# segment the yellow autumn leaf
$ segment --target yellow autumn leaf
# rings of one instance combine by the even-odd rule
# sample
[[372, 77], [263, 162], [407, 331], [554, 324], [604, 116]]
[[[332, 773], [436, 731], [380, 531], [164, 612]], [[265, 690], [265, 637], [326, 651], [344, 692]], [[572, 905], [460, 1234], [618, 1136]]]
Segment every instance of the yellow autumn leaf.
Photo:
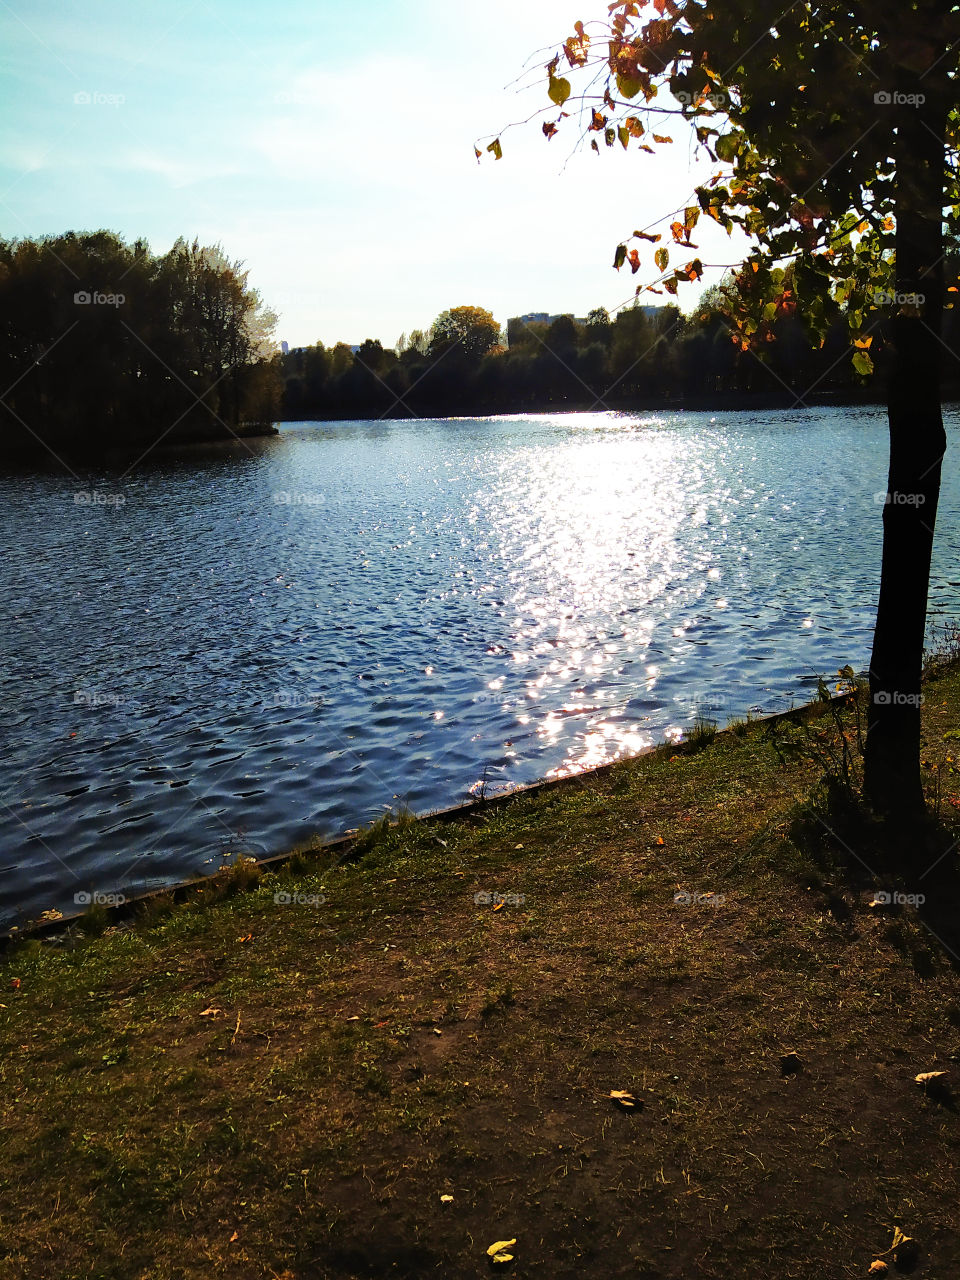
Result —
[[513, 1260], [513, 1255], [507, 1251], [517, 1243], [516, 1237], [512, 1239], [497, 1241], [487, 1249], [487, 1254], [495, 1265], [504, 1265]]
[[636, 1100], [633, 1094], [628, 1091], [614, 1090], [609, 1093], [609, 1098], [624, 1108], [630, 1109], [636, 1107]]
[[454, 1198], [452, 1195], [446, 1194], [441, 1194], [439, 1198], [440, 1198], [441, 1203], [449, 1203], [453, 1202]]
[[869, 1268], [869, 1274], [880, 1275], [886, 1275], [889, 1271], [888, 1265], [880, 1259], [876, 1259]]
[[929, 1082], [943, 1077], [947, 1075], [948, 1071], [933, 1071], [918, 1074], [915, 1078], [915, 1082], [921, 1084], [925, 1084]]

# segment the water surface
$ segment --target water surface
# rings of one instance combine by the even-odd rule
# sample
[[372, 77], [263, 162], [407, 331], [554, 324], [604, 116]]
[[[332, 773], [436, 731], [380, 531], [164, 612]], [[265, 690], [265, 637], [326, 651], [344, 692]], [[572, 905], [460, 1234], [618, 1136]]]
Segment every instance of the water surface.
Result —
[[[215, 868], [231, 852], [275, 853], [318, 833], [329, 837], [402, 803], [420, 812], [462, 801], [485, 775], [491, 789], [597, 765], [679, 732], [699, 711], [719, 719], [807, 700], [819, 674], [867, 662], [877, 587], [887, 440], [882, 412], [845, 408], [760, 413], [530, 416], [476, 420], [285, 424], [278, 436], [121, 472], [0, 477], [0, 514], [6, 551], [0, 567], [6, 622], [0, 644], [3, 774], [0, 802], [0, 925], [49, 907], [70, 910], [77, 891], [132, 892]], [[947, 466], [935, 556], [932, 609], [941, 621], [958, 615], [958, 482]], [[947, 433], [955, 446], [959, 415], [949, 413]]]

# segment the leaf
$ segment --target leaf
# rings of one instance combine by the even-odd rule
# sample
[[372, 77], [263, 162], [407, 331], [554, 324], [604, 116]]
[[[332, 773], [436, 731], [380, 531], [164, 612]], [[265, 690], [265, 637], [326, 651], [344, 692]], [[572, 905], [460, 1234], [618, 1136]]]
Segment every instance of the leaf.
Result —
[[872, 359], [866, 351], [857, 350], [852, 359], [852, 363], [854, 368], [857, 373], [864, 377], [871, 375], [874, 371], [874, 365]]
[[737, 130], [718, 137], [715, 147], [717, 158], [725, 162], [732, 162], [739, 153], [742, 136]]
[[630, 136], [629, 130], [622, 124], [618, 129], [618, 137], [621, 144], [625, 150], [628, 148]]
[[517, 1242], [516, 1238], [501, 1240], [496, 1242], [487, 1248], [487, 1253], [491, 1256], [507, 1248], [514, 1246]]
[[628, 1091], [618, 1090], [612, 1090], [608, 1097], [618, 1106], [625, 1110], [629, 1110], [637, 1108], [638, 1104], [634, 1095]]
[[652, 234], [641, 231], [633, 231], [633, 237], [635, 238], [642, 239], [654, 243], [658, 243], [662, 237], [660, 234]]
[[552, 122], [544, 122], [542, 128], [544, 135], [550, 140], [558, 131], [558, 126]]
[[626, 260], [627, 253], [626, 244], [619, 244], [615, 255], [614, 268], [619, 271]]
[[644, 84], [643, 80], [636, 76], [626, 73], [618, 73], [616, 79], [618, 92], [626, 99], [631, 99], [637, 96], [644, 88]]
[[451, 1203], [454, 1201], [454, 1197], [449, 1194], [441, 1194], [439, 1198], [440, 1198], [441, 1203]]
[[889, 1271], [888, 1265], [880, 1259], [875, 1259], [868, 1270], [868, 1274], [881, 1275], [886, 1275]]
[[223, 1016], [223, 1011], [217, 1007], [211, 1006], [200, 1013], [199, 1017], [211, 1017], [215, 1018], [218, 1016]]
[[556, 77], [551, 70], [548, 87], [548, 94], [550, 98], [557, 106], [562, 107], [569, 98], [572, 91], [570, 83], [568, 80], [562, 77]]
[[507, 1251], [517, 1243], [516, 1237], [512, 1239], [497, 1241], [487, 1249], [487, 1253], [494, 1265], [505, 1265], [513, 1260], [513, 1255]]
[[656, 249], [654, 257], [657, 268], [661, 271], [665, 270], [669, 261], [669, 250], [665, 247]]
[[652, 136], [655, 142], [663, 144], [670, 144], [674, 141], [671, 137], [654, 133]]
[[918, 1074], [915, 1078], [915, 1082], [924, 1085], [930, 1082], [944, 1077], [950, 1074], [946, 1071], [933, 1071]]
[[487, 146], [486, 150], [494, 155], [497, 160], [502, 159], [502, 147], [499, 137], [492, 142], [492, 143]]

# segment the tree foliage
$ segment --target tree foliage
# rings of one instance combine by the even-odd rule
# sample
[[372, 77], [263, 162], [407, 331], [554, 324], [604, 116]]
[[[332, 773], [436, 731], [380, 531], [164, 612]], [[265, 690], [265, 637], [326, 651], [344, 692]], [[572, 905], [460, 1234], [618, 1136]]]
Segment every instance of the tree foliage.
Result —
[[74, 454], [190, 438], [227, 436], [245, 422], [269, 422], [276, 416], [279, 384], [270, 336], [277, 320], [250, 286], [242, 264], [228, 260], [220, 247], [178, 240], [164, 256], [154, 256], [143, 239], [130, 244], [109, 231], [0, 242], [0, 376], [9, 389], [0, 408], [0, 436], [5, 454], [49, 450]]
[[478, 306], [459, 306], [442, 313], [435, 321], [431, 332], [430, 353], [436, 354], [452, 351], [467, 362], [476, 363], [500, 342], [500, 327], [490, 312]]
[[577, 27], [547, 65], [547, 98], [543, 130], [550, 139], [570, 122], [582, 126], [592, 146], [653, 153], [674, 142], [675, 128], [693, 127], [698, 148], [718, 166], [714, 175], [695, 191], [693, 203], [668, 215], [657, 229], [636, 230], [617, 247], [613, 265], [652, 275], [637, 291], [677, 293], [681, 285], [699, 281], [705, 269], [694, 237], [703, 218], [745, 233], [755, 244], [741, 274], [736, 307], [730, 313], [743, 349], [762, 350], [779, 318], [796, 313], [819, 342], [841, 315], [852, 331], [854, 367], [865, 376], [871, 369], [872, 329], [910, 304], [896, 289], [895, 252], [899, 192], [896, 177], [895, 137], [903, 111], [937, 99], [946, 119], [948, 232], [955, 237], [960, 219], [957, 156], [958, 126], [956, 81], [960, 12], [951, 4], [800, 0], [773, 16], [751, 0], [657, 0], [643, 4], [623, 0], [610, 5], [609, 16]]

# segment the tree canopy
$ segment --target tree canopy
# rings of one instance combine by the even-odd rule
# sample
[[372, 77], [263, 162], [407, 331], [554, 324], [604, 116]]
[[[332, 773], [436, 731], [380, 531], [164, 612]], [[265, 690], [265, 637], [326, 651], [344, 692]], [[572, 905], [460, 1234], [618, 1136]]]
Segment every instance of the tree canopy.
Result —
[[440, 314], [435, 321], [431, 333], [430, 351], [434, 354], [442, 353], [452, 349], [466, 361], [476, 362], [498, 345], [500, 338], [500, 327], [490, 312], [479, 306], [459, 306]]
[[276, 319], [250, 284], [242, 264], [228, 259], [221, 248], [178, 239], [168, 253], [155, 257], [143, 239], [130, 244], [109, 231], [0, 242], [0, 374], [9, 388], [0, 407], [0, 441], [4, 454], [36, 452], [83, 454], [109, 448], [230, 435], [245, 422], [268, 423], [276, 416], [279, 385], [271, 338]]

